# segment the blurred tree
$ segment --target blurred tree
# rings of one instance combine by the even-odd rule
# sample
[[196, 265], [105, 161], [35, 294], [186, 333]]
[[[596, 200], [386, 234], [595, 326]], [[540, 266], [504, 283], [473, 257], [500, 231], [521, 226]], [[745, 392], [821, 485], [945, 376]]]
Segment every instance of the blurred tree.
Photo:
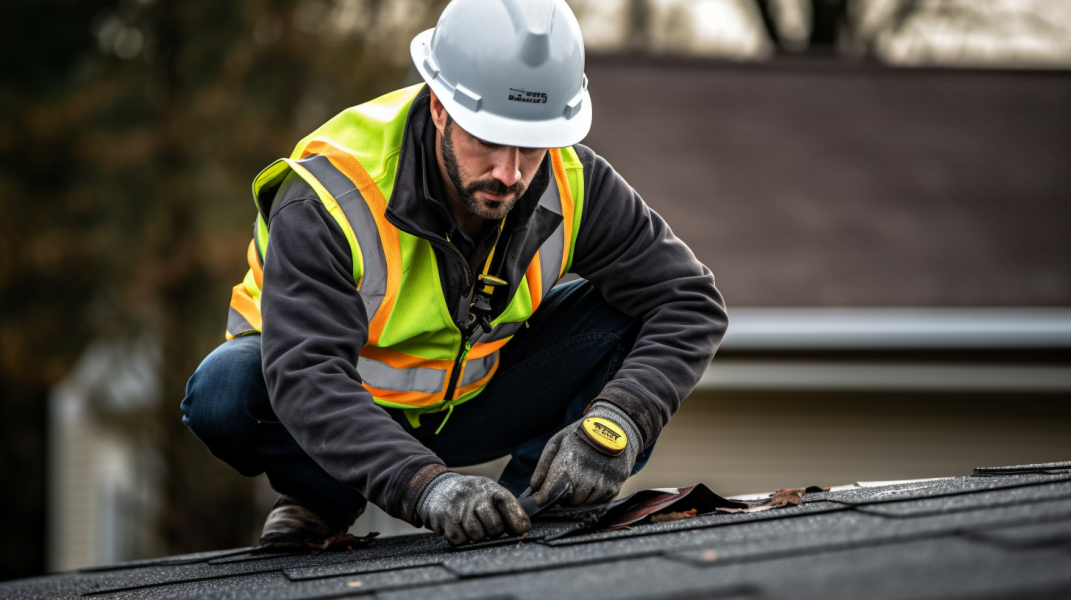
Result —
[[161, 343], [163, 401], [155, 408], [125, 418], [119, 429], [152, 443], [164, 459], [166, 484], [157, 555], [247, 544], [262, 515], [251, 514], [251, 485], [207, 452], [180, 423], [178, 408], [186, 380], [200, 361], [222, 339], [230, 287], [241, 279], [254, 213], [248, 186], [259, 169], [288, 152], [305, 133], [335, 112], [399, 87], [409, 67], [408, 44], [415, 31], [432, 26], [444, 3], [438, 0], [249, 0], [233, 3], [170, 0], [12, 1], [0, 26], [0, 205], [4, 216], [0, 221], [0, 483], [7, 524], [0, 534], [0, 580], [42, 572], [45, 549], [45, 429], [48, 392], [92, 338], [153, 334]]
[[626, 7], [625, 29], [626, 48], [631, 51], [644, 51], [649, 50], [651, 38], [651, 30], [654, 11], [650, 0], [628, 0]]
[[875, 44], [879, 36], [886, 31], [898, 31], [920, 7], [920, 0], [892, 0], [879, 7], [878, 19], [865, 19], [864, 15], [869, 7], [867, 0], [755, 0], [765, 29], [771, 40], [780, 51], [796, 52], [805, 51], [827, 52], [840, 49], [870, 57], [874, 56]]

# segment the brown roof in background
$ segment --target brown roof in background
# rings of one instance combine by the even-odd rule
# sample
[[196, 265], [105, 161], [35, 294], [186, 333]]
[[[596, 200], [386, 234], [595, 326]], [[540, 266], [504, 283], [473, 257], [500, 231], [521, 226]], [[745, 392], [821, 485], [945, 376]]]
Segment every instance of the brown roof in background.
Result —
[[814, 59], [758, 65], [741, 65], [687, 60], [590, 57], [587, 67], [595, 110], [594, 127], [585, 142], [610, 162], [713, 271], [730, 306], [1038, 306], [1071, 304], [1071, 76], [1065, 72], [1011, 72], [890, 69]]

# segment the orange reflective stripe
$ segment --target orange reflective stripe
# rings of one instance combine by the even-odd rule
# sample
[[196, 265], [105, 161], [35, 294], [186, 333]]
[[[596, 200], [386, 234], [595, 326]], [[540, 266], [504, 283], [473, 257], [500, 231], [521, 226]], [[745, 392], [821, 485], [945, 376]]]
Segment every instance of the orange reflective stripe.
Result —
[[386, 390], [381, 390], [364, 382], [363, 386], [376, 398], [395, 404], [406, 405], [415, 408], [420, 408], [432, 405], [443, 400], [445, 395], [445, 391], [431, 395], [420, 392], [401, 392]]
[[244, 284], [239, 284], [233, 287], [230, 307], [240, 314], [259, 332], [262, 328], [262, 319], [260, 311], [255, 302], [246, 289]]
[[551, 156], [553, 169], [561, 200], [564, 232], [563, 258], [560, 266], [559, 278], [565, 275], [565, 270], [568, 259], [573, 238], [574, 202], [568, 183], [567, 175], [560, 149], [550, 149], [549, 152]]
[[455, 393], [455, 397], [460, 397], [468, 393], [487, 385], [497, 370], [501, 360], [496, 360], [493, 366], [485, 376], [476, 381], [466, 385], [458, 387]]
[[251, 241], [247, 253], [247, 259], [254, 277], [255, 282], [258, 288], [263, 289], [263, 270], [255, 244], [255, 241]]
[[502, 348], [512, 337], [508, 337], [496, 341], [485, 343], [478, 343], [474, 345], [467, 355], [469, 359], [481, 358], [490, 354]]
[[[360, 357], [383, 363], [397, 369], [429, 369], [442, 370], [447, 378], [454, 366], [453, 361], [424, 359], [386, 348], [365, 347], [361, 350]], [[376, 398], [395, 404], [401, 404], [419, 408], [434, 405], [444, 399], [445, 389], [436, 393], [390, 390], [377, 387], [366, 380], [363, 385]], [[475, 367], [474, 361], [492, 355], [506, 344], [509, 338], [489, 343], [474, 345], [469, 354], [464, 368]], [[496, 356], [494, 364], [489, 371], [477, 380], [457, 388], [454, 396], [457, 397], [481, 388], [488, 383], [495, 372], [500, 361]]]
[[542, 286], [542, 273], [540, 263], [540, 253], [538, 250], [526, 272], [526, 277], [531, 297], [533, 314], [541, 302], [543, 293]]
[[425, 359], [400, 352], [392, 349], [366, 346], [359, 351], [361, 356], [386, 364], [398, 369], [415, 368], [430, 368], [448, 371], [453, 367], [454, 361], [448, 360]]
[[327, 157], [336, 168], [350, 178], [360, 191], [368, 205], [378, 226], [387, 264], [387, 289], [381, 305], [369, 325], [369, 345], [378, 343], [394, 305], [400, 285], [400, 280], [402, 271], [400, 243], [398, 230], [385, 219], [387, 203], [378, 187], [361, 164], [351, 155], [323, 141], [312, 141], [302, 150], [302, 158], [310, 154], [319, 154]]
[[441, 360], [425, 359], [386, 348], [366, 346], [361, 349], [360, 354], [361, 358], [370, 359], [397, 369], [431, 369], [443, 371], [443, 387], [434, 394], [426, 391], [402, 391], [379, 388], [364, 380], [363, 385], [374, 397], [391, 403], [419, 407], [429, 406], [443, 400], [445, 396], [445, 383], [455, 363], [450, 360]]

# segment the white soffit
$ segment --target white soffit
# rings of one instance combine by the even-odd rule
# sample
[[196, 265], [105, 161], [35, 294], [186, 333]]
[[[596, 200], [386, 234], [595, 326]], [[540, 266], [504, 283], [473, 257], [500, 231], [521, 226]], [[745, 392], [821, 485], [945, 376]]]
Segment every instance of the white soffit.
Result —
[[1001, 349], [1071, 348], [1071, 309], [1063, 308], [750, 308], [729, 309], [729, 329], [721, 346], [721, 350], [751, 350], [762, 351], [795, 350]]

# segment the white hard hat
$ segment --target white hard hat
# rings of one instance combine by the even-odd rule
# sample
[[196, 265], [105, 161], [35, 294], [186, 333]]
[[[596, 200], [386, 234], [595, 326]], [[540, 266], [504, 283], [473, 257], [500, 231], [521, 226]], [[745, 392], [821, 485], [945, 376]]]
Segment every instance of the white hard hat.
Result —
[[582, 35], [574, 14], [564, 0], [452, 0], [442, 14], [435, 28], [419, 33], [411, 43], [411, 55], [418, 71], [443, 104], [451, 117], [467, 132], [487, 142], [512, 146], [539, 148], [565, 147], [581, 141], [591, 128], [592, 111], [584, 68], [584, 51]]

